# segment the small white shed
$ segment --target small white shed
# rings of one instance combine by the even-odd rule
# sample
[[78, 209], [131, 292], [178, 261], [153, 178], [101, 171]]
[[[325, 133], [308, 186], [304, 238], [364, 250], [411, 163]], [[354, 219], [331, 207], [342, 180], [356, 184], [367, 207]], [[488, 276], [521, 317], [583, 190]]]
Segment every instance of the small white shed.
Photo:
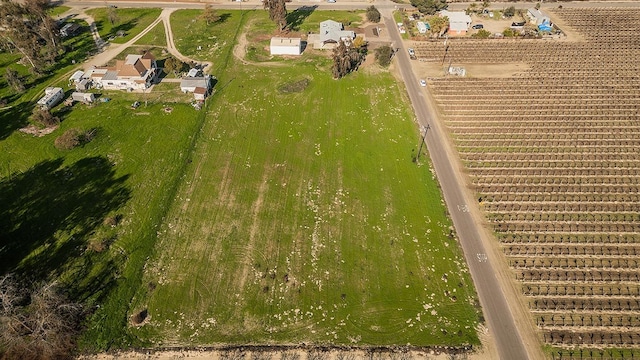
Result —
[[302, 43], [301, 38], [294, 38], [272, 37], [270, 44], [270, 51], [271, 55], [301, 55], [302, 51]]
[[95, 99], [95, 97], [93, 93], [75, 92], [73, 92], [71, 96], [72, 100], [75, 101], [86, 103], [93, 103]]

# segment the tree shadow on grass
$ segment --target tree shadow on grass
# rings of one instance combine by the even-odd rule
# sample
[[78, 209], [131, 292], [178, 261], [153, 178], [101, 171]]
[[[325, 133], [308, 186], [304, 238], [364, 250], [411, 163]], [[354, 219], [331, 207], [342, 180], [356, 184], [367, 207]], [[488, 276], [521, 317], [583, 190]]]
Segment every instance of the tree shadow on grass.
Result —
[[231, 14], [229, 13], [221, 13], [218, 15], [218, 19], [212, 24], [221, 24], [227, 21], [231, 16]]
[[[24, 102], [14, 105], [11, 104], [16, 101], [15, 95], [7, 98], [8, 108], [0, 110], [0, 140], [4, 140], [15, 131], [27, 125], [29, 116], [31, 115], [34, 105], [28, 102]], [[4, 205], [0, 201], [0, 207]]]
[[301, 25], [307, 17], [308, 17], [318, 8], [317, 4], [312, 6], [302, 6], [291, 12], [286, 15], [286, 20], [288, 28], [293, 31], [298, 31]]
[[[104, 221], [106, 217], [121, 208], [130, 199], [130, 190], [124, 185], [128, 176], [116, 177], [113, 167], [105, 157], [88, 157], [69, 165], [63, 166], [63, 160], [59, 159], [43, 161], [24, 173], [15, 175], [0, 182], [0, 274], [13, 272], [37, 281], [61, 274], [78, 258], [83, 257], [87, 239]], [[99, 254], [87, 261], [98, 261]]]

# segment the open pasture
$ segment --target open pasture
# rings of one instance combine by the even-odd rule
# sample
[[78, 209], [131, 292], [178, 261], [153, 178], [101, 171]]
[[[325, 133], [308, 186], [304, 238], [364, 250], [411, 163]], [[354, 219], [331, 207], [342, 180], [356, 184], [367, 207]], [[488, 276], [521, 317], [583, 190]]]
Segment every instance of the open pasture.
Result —
[[427, 164], [412, 163], [419, 139], [402, 91], [390, 74], [355, 73], [340, 81], [331, 80], [329, 59], [315, 59], [312, 63], [303, 59], [276, 65], [245, 65], [233, 61], [219, 79], [217, 90], [209, 105], [209, 113], [180, 188], [158, 234], [157, 247], [147, 265], [145, 279], [134, 300], [131, 315], [146, 310], [144, 325], [130, 328], [132, 333], [159, 345], [272, 344], [461, 346], [479, 344], [476, 329], [479, 315], [474, 290], [434, 178]]
[[[640, 143], [640, 52], [634, 32], [640, 30], [640, 10], [632, 9], [554, 9], [553, 14], [581, 35], [581, 41], [557, 40], [451, 40], [446, 56], [442, 42], [426, 42], [415, 47], [418, 57], [431, 63], [472, 64], [522, 63], [523, 70], [508, 77], [432, 77], [429, 83], [445, 122], [477, 192], [479, 205], [484, 209], [531, 310], [545, 343], [564, 349], [555, 351], [554, 356], [575, 357], [589, 352], [615, 357], [637, 355], [640, 347], [638, 295], [640, 242], [640, 159], [637, 154]], [[594, 347], [622, 350], [594, 350]]]

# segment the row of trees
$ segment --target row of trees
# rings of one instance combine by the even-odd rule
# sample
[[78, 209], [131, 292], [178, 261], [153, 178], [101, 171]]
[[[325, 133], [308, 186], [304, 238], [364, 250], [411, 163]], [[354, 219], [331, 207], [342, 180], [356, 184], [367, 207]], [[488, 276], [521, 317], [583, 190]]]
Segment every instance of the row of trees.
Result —
[[0, 5], [0, 28], [4, 28], [0, 33], [0, 48], [10, 51], [16, 51], [20, 53], [25, 63], [29, 65], [37, 73], [53, 63], [61, 48], [59, 32], [55, 21], [47, 14], [48, 0], [27, 0], [20, 2], [1, 0]]

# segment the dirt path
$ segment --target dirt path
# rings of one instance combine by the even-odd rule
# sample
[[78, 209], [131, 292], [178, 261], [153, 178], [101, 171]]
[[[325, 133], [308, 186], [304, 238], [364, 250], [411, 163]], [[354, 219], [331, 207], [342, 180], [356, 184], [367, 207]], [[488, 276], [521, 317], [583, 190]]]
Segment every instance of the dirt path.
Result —
[[212, 63], [207, 61], [200, 61], [189, 58], [180, 53], [176, 48], [171, 27], [170, 16], [176, 9], [174, 8], [164, 8], [161, 14], [160, 18], [164, 26], [166, 38], [167, 45], [167, 49], [173, 56], [182, 61], [187, 63], [194, 62], [198, 63], [199, 62], [205, 64], [202, 72], [208, 73], [212, 67]]
[[160, 15], [156, 20], [155, 20], [146, 28], [127, 42], [123, 44], [116, 45], [110, 44], [105, 51], [95, 56], [87, 61], [83, 66], [87, 70], [93, 67], [102, 66], [106, 64], [126, 49], [130, 47], [150, 31], [163, 19]]

